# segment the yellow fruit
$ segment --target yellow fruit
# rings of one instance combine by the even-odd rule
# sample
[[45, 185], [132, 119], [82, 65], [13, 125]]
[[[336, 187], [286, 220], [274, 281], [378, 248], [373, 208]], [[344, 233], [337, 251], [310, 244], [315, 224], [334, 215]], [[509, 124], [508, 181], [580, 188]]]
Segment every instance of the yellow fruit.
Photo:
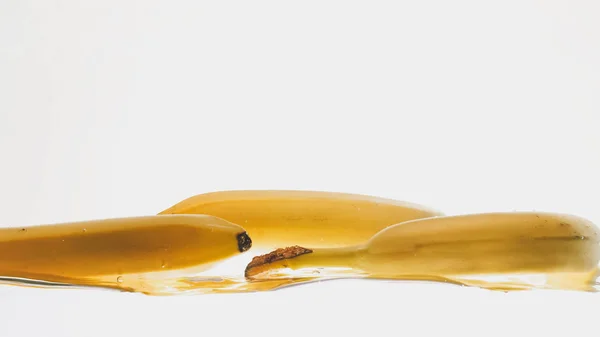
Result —
[[391, 226], [381, 231], [364, 244], [340, 248], [305, 248], [298, 246], [281, 249], [264, 256], [257, 257], [246, 267], [246, 276], [251, 279], [271, 279], [310, 276], [319, 271], [318, 277], [342, 276], [413, 280], [442, 280], [493, 289], [511, 290], [538, 287], [587, 290], [592, 290], [600, 257], [599, 232], [597, 227], [587, 220], [576, 216], [561, 214], [523, 212], [519, 213], [492, 213], [442, 217], [410, 221]]
[[4, 281], [32, 280], [63, 283], [75, 285], [112, 286], [120, 288], [138, 288], [143, 286], [142, 280], [156, 278], [173, 277], [179, 271], [199, 271], [204, 270], [216, 262], [239, 254], [251, 248], [251, 241], [243, 228], [237, 225], [216, 217], [205, 215], [167, 215], [109, 219], [15, 228], [0, 228], [0, 275]]
[[314, 247], [338, 247], [362, 243], [387, 226], [404, 221], [443, 215], [439, 212], [419, 205], [371, 196], [342, 193], [307, 191], [281, 191], [258, 190], [254, 191], [227, 191], [201, 194], [183, 200], [159, 214], [208, 214], [242, 225], [252, 237], [255, 249], [272, 249], [287, 245], [302, 245]]

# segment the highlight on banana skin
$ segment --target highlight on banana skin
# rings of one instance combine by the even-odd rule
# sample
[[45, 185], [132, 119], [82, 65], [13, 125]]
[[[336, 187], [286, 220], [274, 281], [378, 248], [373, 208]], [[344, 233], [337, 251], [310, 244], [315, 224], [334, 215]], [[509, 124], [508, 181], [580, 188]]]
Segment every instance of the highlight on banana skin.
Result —
[[599, 289], [597, 283], [600, 258], [600, 239], [598, 227], [588, 220], [574, 215], [545, 212], [505, 212], [450, 215], [424, 205], [366, 195], [331, 192], [270, 190], [212, 192], [189, 197], [154, 215], [96, 220], [0, 229], [0, 283], [26, 287], [57, 288], [99, 288], [155, 295], [230, 293], [269, 291], [316, 281], [349, 278], [440, 282], [501, 291], [548, 289], [595, 292]]

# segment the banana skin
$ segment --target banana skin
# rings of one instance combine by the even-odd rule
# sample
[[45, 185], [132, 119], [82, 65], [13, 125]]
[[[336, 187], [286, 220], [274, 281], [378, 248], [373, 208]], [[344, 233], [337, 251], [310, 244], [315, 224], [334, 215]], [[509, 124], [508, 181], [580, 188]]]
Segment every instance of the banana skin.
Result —
[[186, 199], [159, 213], [160, 215], [171, 214], [209, 214], [243, 226], [252, 237], [254, 248], [268, 250], [287, 245], [302, 245], [314, 247], [337, 247], [363, 243], [385, 227], [401, 222], [418, 219], [441, 216], [441, 212], [416, 204], [366, 195], [332, 192], [280, 190], [242, 190], [238, 191], [225, 191], [201, 194]]
[[4, 279], [23, 279], [84, 285], [105, 285], [125, 286], [129, 280], [138, 279], [142, 275], [149, 275], [155, 278], [162, 274], [168, 274], [180, 270], [203, 270], [217, 262], [238, 255], [250, 249], [252, 242], [245, 229], [240, 226], [216, 217], [205, 215], [171, 215], [167, 216], [148, 216], [97, 220], [25, 227], [0, 229], [0, 275]]
[[534, 286], [528, 277], [532, 275], [543, 276], [544, 282], [541, 287], [565, 289], [592, 290], [600, 259], [600, 231], [591, 221], [574, 215], [551, 213], [514, 212], [459, 215], [409, 221], [385, 228], [364, 244], [339, 248], [287, 247], [253, 259], [246, 269], [245, 274], [249, 279], [275, 279], [297, 277], [361, 277], [380, 279], [451, 281], [459, 284], [507, 290], [530, 288]]

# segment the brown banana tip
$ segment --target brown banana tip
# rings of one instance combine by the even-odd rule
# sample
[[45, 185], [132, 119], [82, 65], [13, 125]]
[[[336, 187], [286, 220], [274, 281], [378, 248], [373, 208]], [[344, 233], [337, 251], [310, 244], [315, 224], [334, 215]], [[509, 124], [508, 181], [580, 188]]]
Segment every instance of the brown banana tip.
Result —
[[238, 245], [238, 249], [240, 252], [244, 252], [248, 250], [252, 247], [252, 241], [251, 239], [246, 232], [241, 232], [243, 233], [240, 233], [236, 236]]
[[252, 260], [247, 266], [245, 270], [245, 276], [250, 277], [254, 275], [253, 271], [256, 271], [260, 267], [265, 266], [274, 262], [287, 259], [291, 259], [302, 255], [314, 252], [310, 249], [309, 249], [298, 246], [290, 246], [292, 247], [280, 248], [267, 254], [262, 255], [254, 257]]

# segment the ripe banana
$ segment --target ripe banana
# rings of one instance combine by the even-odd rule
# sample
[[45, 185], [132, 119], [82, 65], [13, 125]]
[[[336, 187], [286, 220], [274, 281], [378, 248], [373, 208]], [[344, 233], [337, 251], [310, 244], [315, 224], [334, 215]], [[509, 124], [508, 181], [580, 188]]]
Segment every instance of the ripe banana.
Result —
[[170, 278], [179, 270], [188, 270], [200, 271], [219, 261], [247, 251], [252, 245], [251, 240], [242, 227], [219, 218], [206, 215], [170, 215], [166, 216], [149, 216], [98, 220], [26, 227], [22, 228], [0, 228], [0, 275], [4, 281], [34, 280], [48, 282], [67, 283], [73, 285], [113, 286], [118, 288], [139, 287], [142, 279], [160, 278], [167, 274]]
[[542, 276], [541, 287], [569, 289], [591, 290], [591, 283], [596, 274], [600, 256], [599, 229], [586, 219], [571, 215], [547, 213], [522, 212], [518, 213], [491, 213], [441, 217], [411, 221], [391, 226], [379, 232], [365, 244], [340, 248], [307, 248], [296, 246], [278, 250], [263, 256], [255, 257], [246, 269], [246, 276], [250, 279], [271, 279], [295, 277], [306, 277], [318, 271], [318, 277], [333, 276], [350, 276], [391, 279], [428, 280], [450, 280], [457, 283], [495, 289], [509, 290], [530, 288], [535, 285], [530, 276]]
[[439, 216], [443, 213], [419, 205], [371, 196], [343, 193], [308, 191], [262, 190], [248, 191], [226, 191], [202, 194], [188, 198], [161, 212], [160, 214], [208, 214], [242, 225], [252, 237], [255, 249], [272, 249], [287, 245], [302, 245], [314, 247], [338, 247], [363, 243], [376, 233], [389, 225], [410, 220]]

